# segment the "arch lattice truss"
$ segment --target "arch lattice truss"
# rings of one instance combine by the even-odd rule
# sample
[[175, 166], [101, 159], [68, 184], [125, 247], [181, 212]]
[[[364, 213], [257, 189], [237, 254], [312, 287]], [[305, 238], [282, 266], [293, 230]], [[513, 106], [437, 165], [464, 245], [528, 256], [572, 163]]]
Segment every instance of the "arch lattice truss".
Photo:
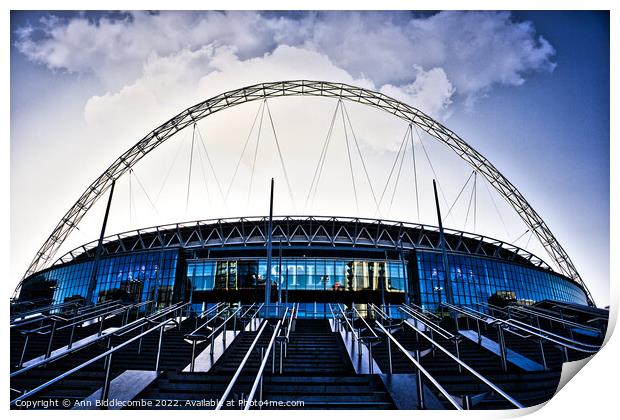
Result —
[[321, 81], [295, 80], [256, 84], [223, 93], [188, 108], [153, 130], [118, 158], [88, 187], [60, 221], [36, 254], [22, 280], [34, 273], [49, 266], [61, 245], [96, 201], [110, 188], [112, 181], [118, 179], [151, 151], [183, 129], [208, 116], [231, 107], [253, 101], [286, 96], [315, 96], [341, 99], [359, 103], [383, 110], [417, 126], [447, 146], [472, 167], [479, 175], [483, 176], [512, 207], [538, 239], [560, 271], [581, 285], [586, 291], [589, 302], [593, 304], [591, 295], [567, 253], [554, 236], [545, 222], [510, 181], [505, 177], [484, 157], [456, 134], [418, 109], [380, 93], [351, 85]]

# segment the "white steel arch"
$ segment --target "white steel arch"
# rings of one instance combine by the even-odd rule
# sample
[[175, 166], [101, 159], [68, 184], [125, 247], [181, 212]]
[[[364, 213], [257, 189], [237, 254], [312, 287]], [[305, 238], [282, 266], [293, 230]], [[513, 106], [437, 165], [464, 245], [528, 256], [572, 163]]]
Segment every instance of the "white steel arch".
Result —
[[351, 85], [321, 81], [293, 80], [257, 84], [225, 92], [197, 104], [183, 111], [150, 132], [113, 162], [84, 192], [62, 218], [36, 254], [24, 275], [22, 281], [30, 275], [50, 265], [60, 246], [98, 199], [110, 188], [112, 181], [118, 179], [147, 154], [181, 130], [210, 115], [234, 106], [253, 101], [286, 96], [320, 96], [346, 100], [363, 104], [385, 111], [415, 125], [446, 145], [489, 182], [502, 197], [507, 201], [537, 238], [559, 270], [582, 286], [586, 292], [589, 303], [594, 304], [592, 297], [567, 253], [557, 240], [545, 222], [510, 181], [505, 177], [484, 157], [456, 134], [416, 108], [380, 93]]

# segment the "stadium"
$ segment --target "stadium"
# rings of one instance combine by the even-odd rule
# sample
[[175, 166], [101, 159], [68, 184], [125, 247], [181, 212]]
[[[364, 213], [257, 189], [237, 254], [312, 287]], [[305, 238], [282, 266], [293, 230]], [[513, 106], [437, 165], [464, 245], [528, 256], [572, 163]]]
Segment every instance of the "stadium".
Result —
[[[417, 109], [380, 93], [344, 84], [302, 80], [258, 84], [224, 93], [187, 109], [155, 129], [116, 160], [78, 199], [41, 247], [16, 290], [11, 308], [11, 407], [28, 409], [26, 402], [68, 399], [70, 408], [111, 408], [111, 401], [141, 404], [140, 408], [198, 408], [195, 403], [207, 399], [215, 401], [214, 408], [267, 408], [476, 409], [521, 408], [545, 402], [556, 392], [563, 362], [586, 358], [598, 350], [605, 336], [608, 311], [597, 308], [576, 267], [543, 220], [514, 186], [490, 162], [457, 135]], [[273, 184], [268, 216], [211, 219], [156, 226], [109, 235], [104, 232], [116, 181], [141, 159], [173, 135], [212, 114], [241, 104], [287, 96], [317, 96], [360, 103], [389, 113], [416, 126], [450, 148], [505, 199], [545, 249], [552, 264], [518, 246], [473, 232], [444, 228], [436, 189], [437, 226], [377, 218], [273, 215]], [[57, 257], [56, 252], [93, 204], [109, 192], [109, 202], [99, 238]], [[175, 401], [173, 406], [161, 406], [161, 400]]]

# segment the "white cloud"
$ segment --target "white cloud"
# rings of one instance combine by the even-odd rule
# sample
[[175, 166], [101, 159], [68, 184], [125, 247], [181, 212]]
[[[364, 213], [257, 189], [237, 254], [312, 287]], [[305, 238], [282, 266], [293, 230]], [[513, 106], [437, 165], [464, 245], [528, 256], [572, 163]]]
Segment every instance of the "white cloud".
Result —
[[381, 92], [396, 99], [412, 105], [431, 115], [437, 116], [444, 112], [451, 103], [455, 89], [442, 68], [433, 68], [428, 71], [424, 71], [420, 66], [415, 66], [415, 78], [413, 82], [409, 84], [400, 86], [394, 86], [389, 84], [382, 86]]
[[[438, 96], [431, 98], [428, 90], [424, 93], [425, 103], [433, 104], [434, 109], [442, 109], [459, 98], [471, 104], [495, 85], [521, 85], [529, 72], [552, 71], [554, 48], [544, 39], [538, 35], [530, 22], [514, 22], [509, 12], [443, 12], [429, 16], [415, 16], [402, 12], [338, 12], [306, 13], [297, 16], [240, 12], [163, 12], [157, 14], [134, 12], [120, 18], [103, 17], [95, 21], [84, 17], [42, 19], [37, 26], [22, 27], [16, 33], [15, 45], [28, 58], [54, 69], [96, 75], [111, 92], [117, 92], [141, 78], [154, 57], [177, 57], [181, 51], [204, 52], [204, 48], [229, 47], [240, 60], [251, 63], [250, 58], [262, 57], [283, 45], [294, 46], [319, 53], [355, 78], [371, 80], [376, 86], [390, 85], [386, 90], [410, 95], [413, 88], [418, 98], [422, 97], [418, 90], [423, 82], [417, 78], [425, 74], [439, 77], [442, 71], [442, 87], [433, 90]], [[210, 66], [205, 62], [205, 75]], [[453, 93], [445, 97], [449, 89]]]

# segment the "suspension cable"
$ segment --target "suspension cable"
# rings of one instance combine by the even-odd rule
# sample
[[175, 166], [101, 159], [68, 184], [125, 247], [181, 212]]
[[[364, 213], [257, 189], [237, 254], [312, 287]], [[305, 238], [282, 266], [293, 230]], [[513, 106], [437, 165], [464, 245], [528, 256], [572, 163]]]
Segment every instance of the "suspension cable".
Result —
[[135, 178], [138, 183], [138, 184], [144, 193], [151, 206], [157, 215], [159, 215], [159, 213], [154, 203], [151, 199], [144, 186], [140, 180], [136, 172], [131, 167], [130, 172]]
[[329, 144], [333, 130], [336, 116], [338, 110], [340, 106], [340, 100], [338, 100], [332, 116], [329, 128], [325, 139], [323, 144], [317, 165], [315, 169], [304, 207], [304, 214], [308, 204], [313, 188], [316, 190], [318, 187], [318, 183], [317, 174], [320, 179], [319, 167], [322, 169]]
[[390, 216], [392, 207], [396, 193], [400, 178], [403, 165], [407, 151], [408, 146], [408, 142], [405, 142], [404, 149], [402, 154], [400, 163], [396, 178], [395, 184], [388, 209], [388, 216], [389, 214]]
[[[169, 168], [168, 169], [162, 183], [154, 202], [155, 204], [158, 202], [162, 192], [167, 182], [169, 176], [180, 154], [182, 147], [181, 148], [182, 142], [183, 141], [180, 141], [177, 147], [177, 149], [174, 157]], [[187, 136], [183, 139], [187, 138]]]
[[474, 216], [473, 223], [474, 227], [473, 231], [476, 232], [477, 212], [477, 173], [475, 173], [474, 178], [473, 191], [474, 189], [474, 209], [473, 218]]
[[261, 102], [258, 108], [249, 132], [244, 144], [241, 154], [236, 164], [234, 172], [230, 183], [226, 191], [225, 200], [227, 200], [229, 196], [232, 186], [234, 183], [239, 168], [247, 147], [252, 134], [259, 115], [265, 103]]
[[186, 201], [186, 208], [185, 212], [187, 216], [189, 204], [190, 191], [191, 181], [192, 165], [195, 139], [196, 123], [193, 124], [192, 139], [190, 155], [190, 160], [188, 176], [187, 188]]
[[385, 194], [387, 190], [396, 166], [400, 157], [403, 147], [407, 140], [409, 127], [408, 127], [406, 132], [402, 140], [390, 171], [389, 175], [382, 192], [377, 206], [376, 213], [378, 213], [380, 209], [379, 208], [383, 200]]
[[533, 236], [533, 233], [530, 229], [530, 234], [526, 243], [525, 248], [526, 250], [529, 245], [530, 241]]
[[482, 182], [485, 186], [490, 198], [502, 224], [506, 233], [506, 236], [509, 237], [510, 235], [509, 230], [508, 232], [507, 226], [496, 203], [490, 190], [487, 182]]
[[[475, 170], [474, 173], [474, 180], [471, 192], [470, 197], [467, 208], [466, 216], [464, 224], [463, 230], [466, 230], [466, 228], [471, 208], [472, 208], [472, 202], [474, 202], [475, 188], [476, 179]], [[473, 230], [475, 233], [475, 219], [474, 222], [474, 230]]]
[[253, 186], [253, 181], [259, 146], [261, 135], [265, 108], [264, 104], [266, 103], [266, 99], [263, 100], [263, 105], [257, 133], [257, 136], [253, 159], [252, 168], [250, 176], [250, 181], [247, 198], [246, 203], [246, 210], [249, 205], [252, 190]]
[[197, 128], [198, 134], [202, 148], [205, 154], [210, 168], [213, 174], [217, 186], [221, 196], [224, 201], [224, 206], [226, 207], [225, 195], [223, 192], [218, 176], [206, 147], [204, 139], [198, 126]]
[[410, 132], [410, 136], [412, 153], [413, 167], [414, 175], [415, 197], [416, 201], [417, 217], [419, 223], [420, 221], [420, 210], [418, 190], [418, 182], [417, 175], [416, 160], [414, 143], [413, 132], [412, 124], [409, 124]]
[[343, 101], [342, 105], [342, 109], [344, 110], [346, 118], [358, 152], [367, 181], [369, 185], [374, 202], [378, 209], [379, 206], [369, 174], [360, 148], [359, 143], [355, 134], [348, 111], [347, 111], [345, 103]]
[[510, 242], [513, 244], [516, 244], [517, 240], [518, 241], [525, 235], [529, 232], [530, 232], [530, 230], [529, 228], [527, 229], [514, 240]]
[[296, 207], [294, 198], [290, 182], [284, 161], [280, 146], [276, 132], [274, 123], [267, 100], [265, 100], [265, 103], [267, 110], [277, 149], [280, 161], [285, 178], [286, 183], [290, 198], [292, 204], [294, 209]]
[[357, 214], [359, 215], [359, 206], [354, 174], [349, 144], [348, 136], [345, 119], [344, 113], [341, 107], [341, 112], [343, 127], [346, 146], [347, 152], [350, 171], [355, 201]]
[[442, 221], [446, 221], [444, 220], [450, 215], [452, 210], [468, 184], [472, 176], [474, 175], [475, 171], [472, 171], [461, 189], [458, 194], [456, 198], [450, 207], [446, 215], [444, 216]]
[[[444, 202], [448, 207], [448, 200], [447, 202], [446, 196], [440, 183], [439, 178], [430, 159], [429, 155], [416, 126], [414, 124], [413, 126], [414, 128], [417, 136], [422, 147], [424, 153], [428, 162], [435, 179], [437, 182], [439, 189], [441, 195], [444, 201]], [[454, 220], [452, 217], [453, 222], [454, 224]]]
[[132, 184], [131, 180], [132, 178], [132, 174], [130, 170], [129, 175], [129, 181], [128, 179], [129, 187], [129, 217], [130, 225], [134, 224], [133, 223], [132, 212], [132, 203], [133, 199], [132, 188]]
[[[326, 160], [329, 146], [331, 144], [331, 140], [333, 133], [333, 126], [332, 130], [329, 134], [329, 137], [327, 138], [327, 142], [324, 154], [321, 163], [320, 161], [320, 166], [315, 185], [310, 204], [314, 209], [314, 205], [318, 191], [319, 184], [321, 179]], [[338, 116], [335, 113], [334, 117]], [[335, 125], [335, 119], [334, 121], [334, 127]]]
[[213, 202], [212, 197], [211, 199], [210, 189], [208, 185], [207, 176], [207, 171], [205, 170], [202, 155], [199, 147], [198, 151], [199, 163], [199, 165], [201, 172], [203, 183], [204, 184], [207, 195], [207, 199], [208, 203], [212, 204]]

